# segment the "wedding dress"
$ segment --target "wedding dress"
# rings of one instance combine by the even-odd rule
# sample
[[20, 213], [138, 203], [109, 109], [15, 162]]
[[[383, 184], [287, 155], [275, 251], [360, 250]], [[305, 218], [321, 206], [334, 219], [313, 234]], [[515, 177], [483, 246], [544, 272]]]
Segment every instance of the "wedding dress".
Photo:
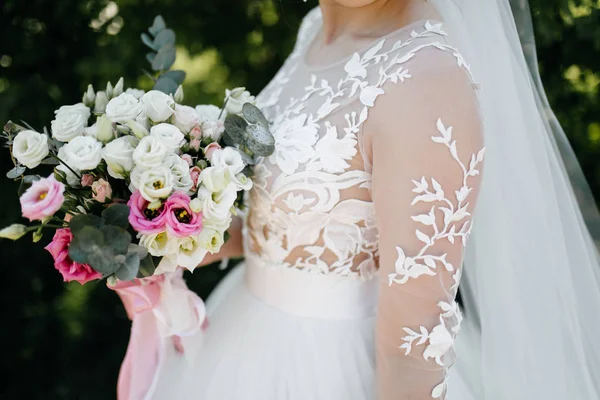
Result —
[[[548, 167], [556, 173], [551, 188], [572, 202], [557, 210], [557, 222], [583, 233], [582, 220], [560, 162], [544, 153], [544, 163], [522, 171], [505, 163], [539, 156], [539, 150], [516, 147], [503, 151], [502, 136], [524, 140], [523, 126], [502, 133], [493, 127], [516, 126], [519, 117], [511, 107], [528, 107], [529, 98], [511, 96], [506, 111], [490, 113], [496, 99], [483, 96], [468, 59], [461, 54], [459, 29], [447, 31], [445, 21], [416, 21], [389, 34], [337, 63], [316, 66], [307, 63], [306, 52], [323, 25], [320, 10], [316, 7], [303, 21], [293, 53], [256, 101], [270, 121], [276, 142], [274, 154], [258, 163], [244, 221], [245, 261], [226, 277], [203, 306], [186, 288], [180, 274], [166, 274], [158, 294], [120, 293], [133, 318], [132, 339], [120, 377], [119, 400], [155, 399], [208, 400], [343, 400], [432, 399], [469, 400], [598, 398], [590, 372], [598, 364], [598, 346], [587, 333], [599, 331], [591, 318], [600, 305], [596, 272], [582, 266], [598, 265], [591, 241], [578, 233], [563, 240], [563, 231], [549, 222], [541, 197], [518, 196], [523, 180], [539, 182], [531, 191], [542, 190]], [[464, 267], [466, 279], [467, 314], [460, 332], [462, 313], [455, 299]], [[204, 322], [201, 329], [172, 329], [190, 310]], [[542, 273], [573, 264], [581, 267], [581, 275], [546, 273], [545, 285], [535, 286]], [[434, 0], [446, 20], [460, 21], [446, 0]], [[564, 320], [555, 319], [543, 305], [557, 303]], [[143, 336], [160, 343], [154, 352], [135, 338]], [[586, 290], [572, 292], [571, 280], [587, 284]], [[535, 251], [530, 255], [524, 243], [539, 229], [539, 240], [526, 242]], [[501, 63], [508, 58], [500, 57], [497, 66], [505, 73], [515, 73]], [[512, 89], [512, 80], [488, 81]], [[483, 141], [485, 130], [485, 145], [497, 153], [488, 160]], [[477, 1], [459, 11], [477, 10]], [[509, 225], [518, 214], [523, 225]], [[473, 17], [486, 30], [495, 28]], [[468, 242], [472, 226], [475, 243]], [[489, 115], [498, 123], [490, 128]], [[586, 304], [574, 301], [586, 295]], [[454, 346], [459, 349], [456, 368]]]

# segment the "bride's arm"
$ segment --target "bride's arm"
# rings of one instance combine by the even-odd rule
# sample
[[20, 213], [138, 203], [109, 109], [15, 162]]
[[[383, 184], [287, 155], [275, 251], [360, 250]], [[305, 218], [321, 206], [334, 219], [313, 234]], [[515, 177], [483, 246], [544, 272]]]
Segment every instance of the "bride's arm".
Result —
[[455, 300], [462, 265], [464, 236], [469, 229], [480, 181], [479, 171], [482, 165], [482, 131], [476, 96], [465, 73], [449, 53], [439, 57], [433, 48], [411, 61], [410, 70], [412, 77], [404, 82], [384, 88], [386, 93], [379, 98], [369, 117], [365, 130], [366, 153], [371, 155], [373, 167], [372, 192], [379, 232], [381, 286], [376, 335], [378, 400], [413, 400], [445, 398], [445, 378], [454, 358], [452, 346], [461, 318]]
[[213, 254], [209, 253], [200, 264], [199, 267], [205, 266], [224, 259], [233, 258], [238, 258], [243, 256], [243, 248], [242, 227], [243, 223], [240, 217], [235, 216], [228, 230], [230, 237], [223, 245], [218, 253]]

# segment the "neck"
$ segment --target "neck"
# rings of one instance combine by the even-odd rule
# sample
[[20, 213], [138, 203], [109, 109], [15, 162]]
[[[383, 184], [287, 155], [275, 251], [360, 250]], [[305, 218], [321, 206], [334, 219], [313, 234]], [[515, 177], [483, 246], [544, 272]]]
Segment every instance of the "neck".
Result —
[[329, 44], [333, 42], [341, 36], [361, 37], [382, 35], [386, 29], [391, 30], [409, 22], [414, 4], [420, 2], [412, 0], [376, 0], [367, 5], [355, 7], [350, 7], [341, 5], [335, 0], [319, 0], [323, 18], [323, 39], [325, 44]]

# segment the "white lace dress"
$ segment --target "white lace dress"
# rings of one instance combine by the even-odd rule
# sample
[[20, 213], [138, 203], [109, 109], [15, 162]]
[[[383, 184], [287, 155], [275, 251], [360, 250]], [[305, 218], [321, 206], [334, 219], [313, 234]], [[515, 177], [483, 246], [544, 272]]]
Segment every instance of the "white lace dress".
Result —
[[315, 68], [305, 63], [305, 52], [321, 27], [321, 13], [316, 8], [304, 20], [294, 52], [257, 101], [269, 119], [276, 139], [276, 152], [256, 165], [255, 185], [249, 196], [250, 206], [245, 223], [245, 262], [225, 279], [208, 301], [209, 328], [192, 339], [198, 344], [183, 357], [172, 348], [160, 369], [160, 379], [146, 398], [205, 400], [349, 400], [446, 398], [468, 400], [467, 392], [447, 386], [448, 370], [454, 360], [453, 344], [462, 317], [455, 299], [461, 272], [462, 253], [469, 233], [483, 155], [477, 98], [468, 67], [439, 22], [418, 21], [392, 33], [336, 64]]

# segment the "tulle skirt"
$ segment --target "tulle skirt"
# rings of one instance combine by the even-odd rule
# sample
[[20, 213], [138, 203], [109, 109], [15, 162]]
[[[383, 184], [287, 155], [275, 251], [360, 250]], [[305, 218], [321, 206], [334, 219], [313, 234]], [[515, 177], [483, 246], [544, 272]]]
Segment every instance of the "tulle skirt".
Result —
[[[275, 276], [275, 282], [242, 264], [234, 269], [219, 285], [207, 301], [209, 328], [191, 337], [185, 338], [185, 355], [179, 354], [172, 345], [168, 347], [152, 389], [146, 399], [164, 400], [375, 400], [375, 352], [374, 341], [376, 301], [375, 282], [349, 281], [348, 287], [327, 281], [308, 284], [297, 271]], [[456, 376], [450, 378], [448, 400], [474, 400], [462, 379]], [[262, 293], [276, 293], [274, 298], [262, 298]], [[259, 287], [265, 284], [278, 286]]]

